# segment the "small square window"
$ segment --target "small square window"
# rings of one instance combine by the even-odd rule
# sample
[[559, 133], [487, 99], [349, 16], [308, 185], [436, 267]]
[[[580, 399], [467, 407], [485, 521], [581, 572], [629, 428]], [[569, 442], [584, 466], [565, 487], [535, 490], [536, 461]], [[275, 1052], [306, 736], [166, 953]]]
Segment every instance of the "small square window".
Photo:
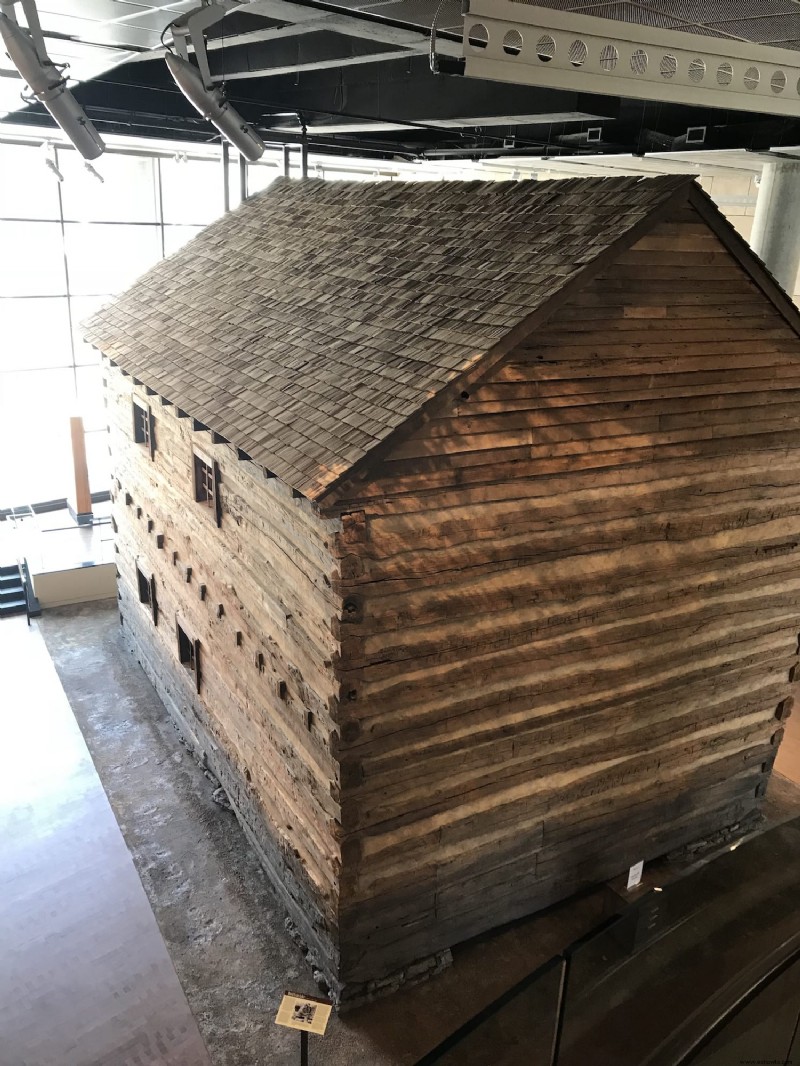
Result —
[[179, 662], [194, 676], [197, 692], [200, 688], [200, 671], [199, 667], [200, 651], [200, 642], [191, 638], [180, 623], [176, 623]]
[[140, 602], [149, 606], [152, 604], [152, 591], [149, 578], [145, 575], [141, 569], [137, 566], [137, 573], [139, 596]]
[[216, 523], [220, 525], [221, 512], [218, 491], [219, 474], [217, 464], [193, 452], [193, 473], [195, 501], [205, 506], [213, 513]]
[[149, 406], [144, 406], [133, 400], [133, 429], [134, 441], [146, 448], [153, 459], [156, 447], [155, 440], [155, 419]]
[[153, 575], [147, 573], [138, 562], [136, 567], [139, 601], [150, 609], [154, 624], [157, 624], [158, 616], [158, 608], [156, 596], [156, 592], [155, 579]]

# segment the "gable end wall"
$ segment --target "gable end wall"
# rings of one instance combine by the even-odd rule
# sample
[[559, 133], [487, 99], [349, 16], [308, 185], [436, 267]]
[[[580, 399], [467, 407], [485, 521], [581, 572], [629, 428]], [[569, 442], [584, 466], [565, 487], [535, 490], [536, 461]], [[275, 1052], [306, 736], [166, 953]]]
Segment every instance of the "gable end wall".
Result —
[[748, 816], [766, 789], [798, 663], [800, 516], [800, 340], [696, 213], [685, 207], [651, 231], [481, 382], [396, 447], [372, 480], [364, 480], [343, 505], [363, 522], [364, 540], [339, 589], [356, 607], [342, 630], [344, 679], [352, 697], [342, 710], [345, 857], [341, 905], [343, 969], [359, 980], [498, 925]]

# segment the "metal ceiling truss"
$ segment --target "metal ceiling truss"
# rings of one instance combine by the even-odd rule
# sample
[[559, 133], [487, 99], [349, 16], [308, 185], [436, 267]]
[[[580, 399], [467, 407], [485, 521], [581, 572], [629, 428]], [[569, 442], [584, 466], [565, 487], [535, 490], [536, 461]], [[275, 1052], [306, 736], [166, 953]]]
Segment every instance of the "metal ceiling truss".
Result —
[[[171, 27], [181, 35], [181, 45], [175, 40], [177, 50], [184, 59], [188, 58], [187, 45], [191, 45], [206, 84], [274, 76], [311, 70], [334, 68], [394, 60], [429, 53], [429, 34], [422, 30], [401, 27], [351, 14], [328, 12], [288, 0], [217, 0], [205, 10], [210, 13], [194, 28], [203, 30], [214, 23], [213, 8], [264, 16], [287, 24], [230, 35], [207, 41], [204, 47], [199, 32], [186, 33], [186, 16], [175, 21]], [[224, 50], [227, 57], [224, 73], [209, 72], [206, 53]], [[459, 41], [442, 38], [439, 42], [439, 53], [460, 58], [461, 50]], [[160, 49], [137, 57], [140, 62], [164, 55], [167, 49]]]
[[[229, 83], [219, 101], [270, 140], [295, 144], [306, 133], [325, 151], [418, 157], [429, 155], [478, 158], [539, 152], [545, 157], [678, 151], [701, 142], [705, 148], [758, 150], [800, 143], [800, 52], [708, 36], [708, 25], [691, 33], [667, 23], [691, 12], [749, 15], [748, 31], [755, 40], [789, 40], [795, 28], [790, 16], [754, 35], [751, 24], [791, 0], [539, 0], [533, 6], [509, 0], [472, 0], [463, 44], [460, 0], [215, 0], [137, 0], [135, 16], [121, 0], [91, 0], [100, 13], [125, 9], [123, 17], [102, 24], [105, 51], [116, 47], [112, 24], [126, 20], [120, 43], [135, 31], [140, 54], [109, 72], [83, 81], [74, 92], [102, 133], [125, 133], [206, 142], [217, 135], [201, 116], [207, 110], [177, 92], [164, 62], [170, 44], [201, 80], [204, 99]], [[56, 15], [48, 8], [49, 46], [62, 46], [65, 33], [73, 42], [77, 15]], [[441, 27], [436, 40], [437, 68], [468, 77], [437, 78], [428, 65], [432, 22]], [[21, 123], [43, 127], [50, 121], [37, 103], [14, 117]], [[62, 6], [89, 18], [84, 0], [58, 0]], [[3, 88], [17, 85], [0, 70], [0, 116], [3, 112]]]
[[564, 12], [508, 0], [469, 0], [463, 39], [464, 76], [476, 78], [632, 98], [800, 118], [800, 53], [736, 40], [709, 37]]

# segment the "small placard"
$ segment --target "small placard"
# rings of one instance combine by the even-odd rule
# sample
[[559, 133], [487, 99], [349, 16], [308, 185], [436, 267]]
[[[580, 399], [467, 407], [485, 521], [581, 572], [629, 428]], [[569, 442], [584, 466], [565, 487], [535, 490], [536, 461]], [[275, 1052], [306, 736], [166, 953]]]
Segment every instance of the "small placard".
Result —
[[641, 883], [644, 865], [644, 861], [640, 861], [634, 865], [629, 870], [627, 885], [627, 889], [630, 890], [636, 887]]
[[295, 993], [287, 992], [283, 997], [276, 1018], [276, 1023], [286, 1027], [323, 1036], [326, 1030], [332, 1009], [331, 1003], [326, 1000]]

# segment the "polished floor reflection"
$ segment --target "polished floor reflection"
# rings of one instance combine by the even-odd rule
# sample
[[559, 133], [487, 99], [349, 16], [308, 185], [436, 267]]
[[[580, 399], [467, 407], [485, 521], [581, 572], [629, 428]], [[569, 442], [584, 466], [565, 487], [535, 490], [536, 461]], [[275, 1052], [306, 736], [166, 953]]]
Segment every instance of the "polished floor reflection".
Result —
[[115, 561], [114, 536], [110, 520], [110, 502], [93, 504], [94, 524], [86, 526], [77, 526], [66, 508], [40, 514], [31, 513], [0, 523], [0, 563], [10, 563], [25, 557], [32, 575]]
[[28, 629], [24, 616], [0, 622], [0, 675], [3, 685], [0, 706], [4, 755], [0, 786], [0, 1063], [4, 1066], [205, 1066], [210, 1062], [138, 876], [40, 634], [35, 625]]

